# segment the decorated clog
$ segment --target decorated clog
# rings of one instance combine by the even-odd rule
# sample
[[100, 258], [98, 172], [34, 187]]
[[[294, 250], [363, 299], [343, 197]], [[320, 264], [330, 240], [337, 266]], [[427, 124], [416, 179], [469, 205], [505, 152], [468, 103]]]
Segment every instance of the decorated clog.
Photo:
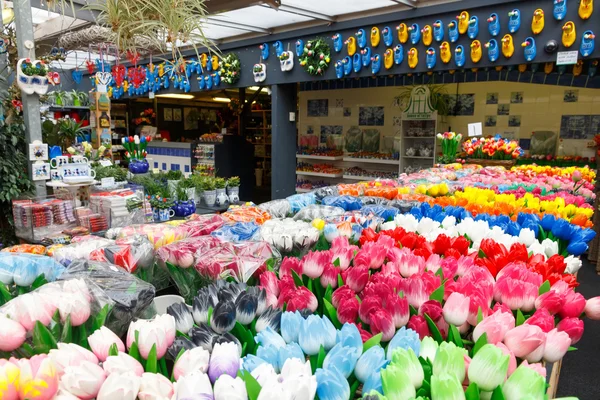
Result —
[[[206, 53], [200, 55], [200, 63], [202, 68], [205, 69], [206, 69], [208, 60], [208, 57]], [[164, 64], [160, 64], [159, 67], [159, 75], [161, 78], [164, 73]]]
[[444, 64], [448, 64], [451, 60], [452, 56], [450, 45], [447, 41], [444, 41], [440, 46], [440, 58]]
[[487, 18], [488, 26], [488, 30], [490, 35], [494, 37], [496, 37], [500, 32], [500, 22], [499, 17], [497, 13], [492, 13], [488, 19]]
[[524, 54], [526, 61], [530, 62], [534, 60], [536, 56], [537, 52], [535, 40], [533, 37], [527, 37], [523, 43], [522, 42], [522, 46], [524, 49]]
[[[206, 88], [207, 90], [211, 90], [213, 86], [213, 80], [212, 80], [210, 75], [206, 75], [205, 78]], [[266, 77], [266, 68], [264, 68], [264, 75], [263, 73], [265, 79]], [[264, 81], [264, 79], [261, 81], [256, 81], [256, 78], [255, 79], [256, 82], [260, 82]], [[264, 65], [263, 63], [262, 65]], [[256, 75], [254, 76], [256, 77]]]
[[344, 77], [344, 69], [343, 64], [341, 60], [339, 60], [335, 62], [335, 70], [336, 76], [339, 80], [340, 79]]
[[427, 49], [426, 54], [426, 64], [429, 69], [433, 69], [435, 67], [437, 59], [436, 57], [436, 53], [435, 48], [431, 47]]
[[351, 74], [352, 70], [352, 59], [350, 56], [346, 56], [342, 61], [342, 62], [344, 69], [344, 74], [345, 76], [349, 76]]
[[534, 12], [532, 22], [532, 30], [533, 34], [537, 35], [543, 31], [545, 24], [544, 10], [538, 8]]
[[34, 77], [26, 75], [23, 71], [23, 63], [29, 64], [32, 62], [28, 59], [23, 58], [18, 60], [17, 67], [17, 84], [22, 91], [26, 94], [30, 95], [34, 93], [34, 89], [33, 82]]
[[353, 56], [356, 52], [356, 39], [352, 36], [350, 36], [344, 43], [346, 44], [347, 48], [347, 52], [349, 56]]
[[371, 45], [372, 47], [376, 47], [379, 45], [380, 39], [380, 32], [378, 27], [373, 27], [371, 30], [370, 39]]
[[467, 34], [470, 39], [474, 39], [478, 36], [479, 30], [479, 20], [477, 16], [472, 16], [469, 21], [469, 25], [467, 30]]
[[389, 47], [392, 46], [393, 42], [393, 35], [392, 31], [390, 27], [387, 26], [381, 31], [383, 39], [385, 45]]
[[566, 17], [567, 11], [567, 0], [553, 0], [553, 15], [556, 20], [562, 20]]
[[[255, 82], [259, 83], [260, 82], [264, 82], [266, 79], [266, 65], [263, 63], [258, 63], [254, 65], [253, 70], [253, 74]], [[208, 85], [208, 81], [207, 83], [207, 89], [211, 89]]]
[[374, 54], [372, 58], [371, 59], [371, 70], [372, 74], [376, 74], [380, 71], [381, 65], [381, 59], [379, 55], [380, 54]]
[[459, 37], [458, 24], [456, 20], [452, 20], [448, 25], [448, 32], [449, 38], [451, 43], [455, 43], [458, 39]]
[[581, 0], [580, 3], [578, 13], [580, 18], [584, 20], [586, 20], [590, 18], [593, 12], [593, 0]]
[[436, 20], [433, 25], [433, 36], [436, 41], [440, 42], [444, 40], [444, 26], [442, 21], [440, 20]]
[[505, 34], [501, 41], [502, 43], [502, 52], [504, 56], [508, 59], [511, 58], [514, 53], [514, 44], [513, 40], [512, 35], [508, 34]]
[[75, 69], [71, 71], [71, 76], [74, 82], [78, 85], [81, 83], [83, 75], [83, 72], [77, 69]]
[[465, 53], [464, 48], [462, 45], [458, 45], [455, 50], [455, 58], [454, 56], [455, 64], [459, 67], [463, 67], [465, 63]]
[[393, 67], [394, 63], [394, 54], [392, 49], [388, 48], [384, 53], [384, 65], [385, 69], [390, 69]]
[[413, 45], [418, 44], [421, 38], [421, 32], [420, 28], [418, 24], [415, 23], [408, 27], [408, 29], [409, 33], [411, 42]]
[[494, 39], [490, 39], [490, 41], [485, 44], [486, 49], [487, 47], [488, 54], [488, 58], [491, 63], [496, 62], [499, 57], [499, 53], [498, 44], [496, 40]]
[[367, 46], [367, 38], [366, 33], [364, 29], [360, 29], [356, 32], [355, 37], [356, 35], [356, 42], [359, 48], [361, 48], [361, 49]]
[[399, 44], [394, 47], [394, 62], [396, 65], [400, 65], [402, 62], [404, 57], [403, 46], [400, 44]]
[[482, 56], [482, 48], [481, 44], [479, 40], [475, 40], [471, 43], [470, 47], [471, 49], [471, 58], [473, 62], [473, 63], [477, 63], [481, 60]]
[[371, 51], [370, 47], [366, 47], [366, 48], [361, 50], [360, 53], [361, 53], [362, 63], [363, 67], [367, 67], [370, 65], [371, 61]]
[[212, 69], [213, 71], [217, 71], [219, 68], [219, 59], [217, 55], [213, 55], [211, 58], [211, 63]]
[[418, 64], [418, 51], [417, 49], [413, 47], [408, 52], [408, 63], [410, 68], [415, 69]]
[[286, 72], [290, 71], [293, 69], [294, 63], [294, 53], [290, 51], [283, 51], [279, 57], [281, 71]]
[[280, 41], [276, 41], [273, 46], [277, 57], [280, 57], [283, 52], [284, 52], [284, 48], [282, 42]]
[[580, 48], [580, 53], [583, 57], [587, 57], [593, 53], [595, 46], [595, 34], [590, 30], [586, 31], [585, 31], [582, 37]]
[[362, 65], [361, 54], [357, 52], [358, 53], [355, 53], [352, 60], [352, 64], [354, 72], [358, 73], [361, 71], [362, 67]]
[[266, 61], [268, 59], [270, 51], [268, 43], [264, 43], [260, 45], [259, 48], [261, 51], [261, 58]]
[[342, 50], [343, 46], [343, 42], [341, 34], [337, 33], [332, 36], [332, 37], [334, 48], [334, 49], [336, 52], [340, 52]]
[[508, 25], [508, 29], [510, 33], [514, 33], [518, 31], [520, 27], [521, 23], [521, 17], [520, 10], [518, 9], [514, 9], [508, 13], [509, 18]]
[[572, 46], [574, 43], [576, 39], [576, 28], [574, 22], [570, 21], [566, 22], [562, 29], [562, 42], [564, 46], [568, 48]]
[[469, 17], [469, 13], [466, 11], [462, 11], [456, 18], [458, 22], [458, 30], [460, 34], [464, 34], [467, 32], [469, 24], [470, 19]]
[[206, 85], [203, 74], [202, 76], [201, 74], [197, 79], [198, 80], [199, 88], [200, 90], [204, 90], [206, 87]]
[[[296, 56], [299, 57], [303, 55], [304, 51], [304, 44], [303, 40], [299, 39], [296, 42]], [[341, 41], [341, 36], [340, 39]]]
[[421, 30], [422, 35], [423, 43], [426, 46], [430, 46], [433, 40], [433, 34], [432, 29], [429, 25], [425, 25]]
[[398, 39], [399, 40], [401, 44], [406, 44], [409, 38], [407, 25], [405, 23], [401, 23], [396, 27], [397, 31]]

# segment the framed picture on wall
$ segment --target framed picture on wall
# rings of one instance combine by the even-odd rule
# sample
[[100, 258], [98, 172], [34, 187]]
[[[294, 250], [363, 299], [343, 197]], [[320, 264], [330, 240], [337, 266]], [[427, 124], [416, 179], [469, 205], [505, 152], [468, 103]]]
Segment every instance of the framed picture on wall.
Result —
[[498, 104], [499, 94], [500, 93], [495, 92], [491, 92], [486, 94], [486, 104]]
[[164, 121], [168, 122], [173, 121], [173, 109], [171, 108], [164, 108]]
[[199, 126], [198, 121], [200, 117], [200, 113], [197, 108], [186, 107], [185, 109], [184, 107], [184, 130], [197, 130]]
[[182, 110], [179, 108], [174, 108], [172, 112], [173, 116], [173, 121], [177, 122], [181, 122], [182, 120]]

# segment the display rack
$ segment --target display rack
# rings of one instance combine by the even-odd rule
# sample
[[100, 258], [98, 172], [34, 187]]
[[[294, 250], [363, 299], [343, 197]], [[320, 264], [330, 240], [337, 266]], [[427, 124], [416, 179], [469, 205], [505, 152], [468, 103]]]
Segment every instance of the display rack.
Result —
[[272, 155], [271, 138], [272, 133], [271, 126], [271, 110], [250, 110], [248, 115], [244, 118], [245, 129], [247, 138], [251, 141], [254, 147], [254, 152], [256, 173], [262, 170], [263, 177], [262, 181], [269, 186], [271, 179], [271, 153]]
[[112, 118], [111, 122], [112, 138], [112, 148], [113, 160], [122, 160], [125, 149], [122, 145], [122, 138], [128, 136], [129, 136], [129, 115], [126, 104], [117, 104], [113, 103], [111, 106], [111, 114]]

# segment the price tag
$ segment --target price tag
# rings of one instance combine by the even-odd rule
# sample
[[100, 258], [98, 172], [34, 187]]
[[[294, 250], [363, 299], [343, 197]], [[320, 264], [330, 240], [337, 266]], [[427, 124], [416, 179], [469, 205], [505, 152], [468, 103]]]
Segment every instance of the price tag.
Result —
[[482, 123], [478, 122], [480, 123], [476, 123], [468, 124], [468, 136], [470, 137], [481, 136], [482, 134]]
[[101, 166], [107, 167], [112, 166], [112, 162], [109, 160], [100, 160], [99, 163]]
[[557, 59], [556, 64], [559, 65], [570, 65], [577, 64], [578, 58], [578, 51], [569, 51], [565, 52], [558, 52], [557, 55]]
[[160, 172], [161, 171], [157, 168], [153, 168], [152, 170], [153, 174], [159, 174]]
[[101, 186], [104, 187], [111, 187], [115, 185], [115, 178], [113, 177], [109, 177], [107, 178], [102, 178], [101, 181]]

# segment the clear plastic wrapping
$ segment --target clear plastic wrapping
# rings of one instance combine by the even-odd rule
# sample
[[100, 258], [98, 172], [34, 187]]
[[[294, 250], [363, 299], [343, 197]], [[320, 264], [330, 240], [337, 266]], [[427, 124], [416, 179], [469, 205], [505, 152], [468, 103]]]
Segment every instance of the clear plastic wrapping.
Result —
[[399, 212], [397, 208], [389, 206], [379, 205], [370, 205], [362, 207], [361, 212], [366, 215], [372, 214], [376, 215], [380, 217], [386, 221], [392, 221]]
[[60, 264], [50, 257], [25, 253], [21, 254], [5, 253], [0, 253], [0, 282], [7, 286], [15, 285], [22, 287], [28, 287], [32, 285], [38, 276], [44, 275], [46, 281], [51, 282], [56, 280], [64, 270], [64, 266]]
[[263, 210], [267, 212], [274, 218], [285, 218], [291, 214], [291, 209], [292, 209], [291, 205], [289, 201], [285, 199], [278, 199], [280, 200], [275, 200], [264, 203], [259, 205], [258, 207]]
[[262, 225], [260, 229], [260, 239], [271, 244], [282, 254], [289, 254], [296, 251], [300, 255], [305, 254], [319, 239], [320, 232], [308, 222], [289, 218], [283, 219], [271, 220]]
[[322, 204], [325, 205], [343, 208], [346, 211], [350, 211], [359, 210], [363, 205], [363, 204], [360, 198], [351, 196], [329, 196], [322, 199]]
[[291, 210], [292, 214], [296, 214], [302, 209], [310, 205], [316, 204], [316, 195], [313, 193], [305, 193], [303, 194], [298, 194], [290, 196], [287, 199], [291, 206]]
[[223, 241], [232, 242], [237, 242], [253, 240], [258, 234], [259, 227], [256, 223], [252, 222], [237, 222], [239, 223], [227, 224], [222, 226], [218, 229], [212, 232], [211, 235], [218, 238]]
[[318, 218], [323, 219], [342, 216], [345, 211], [343, 208], [331, 206], [313, 204], [305, 207], [296, 214], [293, 218], [295, 220], [301, 220], [309, 222], [313, 220]]
[[337, 186], [329, 186], [327, 187], [323, 187], [318, 189], [314, 191], [314, 193], [318, 201], [321, 201], [324, 197], [331, 196], [335, 196], [339, 195], [338, 189]]
[[232, 207], [226, 212], [221, 215], [228, 222], [254, 222], [259, 225], [263, 224], [263, 223], [271, 218], [268, 212], [255, 206], [241, 206], [237, 207]]
[[390, 202], [390, 201], [386, 199], [381, 197], [369, 196], [365, 196], [361, 198], [363, 205], [379, 205], [388, 206]]
[[94, 236], [82, 236], [77, 238], [77, 241], [72, 241], [72, 244], [62, 247], [54, 249], [52, 257], [63, 265], [67, 266], [76, 259], [89, 259], [92, 252], [95, 250], [114, 244], [113, 240], [106, 239]]
[[[156, 249], [180, 240], [187, 238], [188, 233], [186, 228], [175, 227], [167, 224], [144, 224], [140, 225], [134, 225], [119, 229], [116, 236], [117, 239], [124, 238], [137, 234], [146, 235]], [[114, 233], [109, 231], [108, 233]]]
[[179, 228], [186, 232], [187, 237], [196, 237], [208, 235], [215, 230], [221, 227], [226, 221], [220, 215], [212, 214], [206, 215], [192, 214], [183, 224], [179, 225]]
[[130, 322], [138, 318], [148, 316], [154, 312], [153, 301], [155, 294], [154, 286], [140, 279], [117, 266], [107, 263], [83, 260], [76, 260], [70, 264], [60, 278], [61, 280], [82, 279], [91, 287], [97, 287], [105, 297], [112, 302], [113, 306], [105, 325], [119, 336], [123, 335], [127, 330]]
[[90, 260], [108, 262], [119, 266], [131, 273], [135, 273], [138, 269], [148, 269], [152, 267], [154, 263], [154, 248], [146, 236], [140, 235], [135, 235], [127, 238], [120, 239], [114, 244], [92, 251], [90, 255]]
[[394, 200], [389, 203], [390, 206], [394, 207], [399, 209], [401, 213], [408, 213], [414, 207], [419, 207], [421, 203], [415, 200], [409, 200], [401, 199], [399, 200]]
[[42, 255], [46, 254], [46, 247], [42, 245], [24, 244], [16, 245], [2, 249], [1, 252], [20, 253], [26, 253], [33, 254]]

